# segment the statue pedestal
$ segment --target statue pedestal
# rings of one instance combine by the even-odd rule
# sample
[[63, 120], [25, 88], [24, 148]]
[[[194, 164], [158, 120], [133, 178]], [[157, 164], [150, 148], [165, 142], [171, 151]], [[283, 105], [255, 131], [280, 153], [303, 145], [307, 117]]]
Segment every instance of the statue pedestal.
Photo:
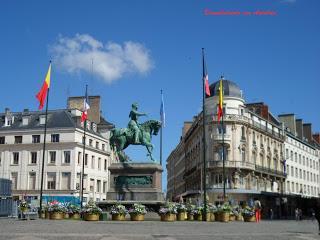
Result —
[[163, 170], [161, 165], [153, 163], [114, 163], [109, 167], [110, 175], [110, 188], [107, 194], [107, 201], [136, 201], [140, 202], [153, 201], [163, 201], [162, 184], [162, 172]]

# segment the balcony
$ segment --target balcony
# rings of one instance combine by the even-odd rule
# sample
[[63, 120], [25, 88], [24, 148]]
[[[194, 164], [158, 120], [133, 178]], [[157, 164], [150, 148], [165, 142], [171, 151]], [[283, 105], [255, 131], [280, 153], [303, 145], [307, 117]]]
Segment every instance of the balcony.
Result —
[[221, 141], [223, 141], [223, 137], [225, 142], [230, 142], [231, 140], [231, 135], [229, 134], [224, 134], [224, 136], [221, 135], [223, 134], [212, 134], [211, 137], [213, 141], [223, 142]]
[[264, 167], [257, 165], [255, 167], [256, 171], [266, 174], [272, 175], [280, 177], [286, 177], [286, 173], [285, 173], [281, 171], [275, 170], [270, 168]]
[[[252, 163], [240, 161], [227, 161], [226, 159], [225, 163], [225, 167], [228, 168], [239, 168], [244, 169], [255, 170], [255, 165]], [[221, 160], [217, 160], [219, 161], [208, 161], [208, 168], [212, 168], [221, 167], [222, 169], [223, 165], [223, 161]]]

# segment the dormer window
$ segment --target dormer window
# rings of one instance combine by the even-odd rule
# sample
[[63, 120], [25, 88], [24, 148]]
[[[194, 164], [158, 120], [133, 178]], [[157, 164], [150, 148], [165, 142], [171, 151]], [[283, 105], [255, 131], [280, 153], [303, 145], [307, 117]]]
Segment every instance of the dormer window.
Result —
[[92, 130], [95, 132], [97, 132], [97, 127], [96, 123], [92, 123]]
[[22, 120], [22, 125], [24, 126], [28, 125], [29, 121], [29, 117], [23, 117]]
[[45, 123], [45, 115], [43, 115], [39, 117], [39, 123], [40, 125], [44, 125]]
[[5, 126], [11, 126], [12, 125], [14, 121], [14, 117], [12, 116], [8, 116], [10, 117], [6, 117], [5, 120]]

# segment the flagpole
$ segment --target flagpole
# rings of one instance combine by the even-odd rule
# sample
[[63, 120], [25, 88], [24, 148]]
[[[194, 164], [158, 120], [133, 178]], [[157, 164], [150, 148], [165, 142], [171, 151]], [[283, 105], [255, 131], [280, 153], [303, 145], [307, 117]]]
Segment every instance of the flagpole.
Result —
[[203, 117], [203, 127], [202, 132], [203, 130], [203, 173], [202, 177], [203, 185], [203, 196], [204, 210], [203, 221], [206, 221], [207, 206], [206, 193], [206, 144], [205, 125], [205, 71], [204, 52], [204, 48], [202, 48], [203, 66], [203, 75], [202, 79], [203, 79], [202, 87], [203, 105], [203, 111], [202, 109], [203, 114], [202, 119]]
[[[84, 187], [84, 176], [85, 160], [85, 152], [86, 146], [85, 148], [86, 144], [86, 131], [87, 121], [87, 117], [84, 122], [84, 127], [83, 144], [83, 159], [82, 163], [81, 180], [81, 208], [83, 207], [83, 203]], [[87, 89], [88, 85], [86, 85], [85, 97], [85, 101], [87, 101]]]
[[[225, 169], [225, 156], [224, 139], [224, 120], [223, 105], [222, 108], [222, 119], [221, 123], [222, 131], [222, 152], [223, 168], [223, 199], [225, 202], [226, 194], [226, 186]], [[224, 80], [222, 76], [220, 81]], [[223, 89], [222, 89], [219, 90], [222, 91], [223, 94]], [[222, 87], [223, 88], [223, 84]]]
[[[163, 117], [162, 117], [164, 113], [162, 112], [160, 112], [161, 125], [160, 132], [160, 164], [162, 167], [162, 147], [163, 141], [162, 143], [163, 139], [162, 137], [163, 135]], [[163, 91], [161, 88], [161, 104], [163, 104], [163, 99], [162, 97]], [[160, 107], [163, 108], [163, 106]]]
[[[40, 215], [42, 212], [42, 203], [43, 191], [44, 169], [45, 160], [46, 142], [47, 124], [48, 107], [49, 97], [49, 92], [50, 88], [48, 88], [46, 100], [45, 120], [44, 131], [44, 138], [43, 149], [42, 160], [41, 177], [40, 194], [40, 207], [39, 205], [40, 211]], [[51, 65], [51, 60], [50, 63]]]

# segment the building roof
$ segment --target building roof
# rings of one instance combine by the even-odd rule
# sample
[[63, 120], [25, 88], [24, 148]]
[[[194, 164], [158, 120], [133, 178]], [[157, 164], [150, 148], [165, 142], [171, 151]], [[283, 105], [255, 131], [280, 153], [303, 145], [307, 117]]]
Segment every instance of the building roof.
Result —
[[[44, 124], [40, 124], [40, 118], [45, 116], [45, 111], [34, 111], [14, 112], [10, 112], [7, 108], [6, 113], [0, 113], [0, 131], [17, 130], [24, 130], [31, 129], [35, 130], [44, 128]], [[72, 114], [72, 109], [61, 109], [59, 110], [52, 110], [48, 111], [47, 127], [48, 129], [53, 128], [82, 128], [80, 120], [80, 116], [75, 116], [77, 115]], [[108, 128], [112, 128], [114, 125], [106, 120], [101, 116], [101, 125]], [[13, 117], [13, 123], [9, 126], [5, 126], [5, 117], [7, 116]], [[91, 127], [90, 130], [87, 131], [94, 134], [100, 135], [100, 132], [94, 132]], [[28, 118], [28, 124], [23, 125], [23, 118]], [[99, 129], [100, 124], [97, 124]]]
[[[224, 96], [235, 97], [239, 98], [243, 98], [242, 93], [242, 92], [236, 83], [233, 82], [229, 80], [223, 80], [222, 85], [223, 83], [224, 95]], [[218, 96], [219, 94], [219, 81], [216, 82], [210, 85], [210, 88], [211, 96]]]

